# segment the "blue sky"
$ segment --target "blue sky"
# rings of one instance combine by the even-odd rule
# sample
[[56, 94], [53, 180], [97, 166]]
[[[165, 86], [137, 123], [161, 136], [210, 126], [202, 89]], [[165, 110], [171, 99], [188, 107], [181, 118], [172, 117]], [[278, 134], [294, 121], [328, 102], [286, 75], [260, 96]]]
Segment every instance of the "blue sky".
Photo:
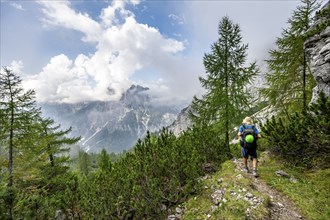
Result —
[[282, 28], [286, 27], [292, 12], [300, 3], [299, 1], [202, 1], [162, 1], [124, 0], [110, 1], [94, 0], [64, 1], [17, 1], [1, 0], [1, 66], [9, 66], [22, 77], [25, 87], [36, 90], [38, 101], [73, 103], [94, 100], [116, 100], [132, 83], [150, 87], [152, 97], [159, 102], [189, 102], [193, 96], [203, 92], [198, 80], [198, 76], [205, 76], [202, 59], [204, 54], [209, 52], [211, 44], [217, 40], [218, 23], [223, 16], [228, 16], [241, 27], [243, 42], [249, 44], [248, 61], [256, 61], [262, 66], [268, 50], [274, 47], [275, 37], [280, 37]]

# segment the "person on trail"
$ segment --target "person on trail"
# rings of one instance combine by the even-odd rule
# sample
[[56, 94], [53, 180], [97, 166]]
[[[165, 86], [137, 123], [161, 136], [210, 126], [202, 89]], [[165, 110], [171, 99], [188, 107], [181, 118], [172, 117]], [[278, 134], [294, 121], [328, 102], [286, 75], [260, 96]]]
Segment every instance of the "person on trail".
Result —
[[256, 153], [257, 145], [257, 139], [260, 139], [261, 137], [259, 130], [255, 127], [251, 118], [249, 117], [245, 117], [243, 121], [241, 126], [239, 128], [238, 136], [240, 137], [241, 153], [243, 158], [244, 166], [243, 171], [245, 172], [249, 172], [247, 164], [248, 159], [249, 155], [250, 157], [253, 162], [253, 168], [252, 173], [254, 176], [258, 176], [257, 171], [257, 151]]

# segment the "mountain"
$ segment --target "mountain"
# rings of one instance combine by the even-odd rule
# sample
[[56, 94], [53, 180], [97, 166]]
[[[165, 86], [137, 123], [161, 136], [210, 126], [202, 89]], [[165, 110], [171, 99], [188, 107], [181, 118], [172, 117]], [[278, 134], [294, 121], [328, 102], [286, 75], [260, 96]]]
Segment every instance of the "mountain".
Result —
[[150, 96], [147, 94], [148, 88], [137, 85], [132, 85], [122, 96], [119, 101], [97, 101], [74, 104], [58, 103], [40, 103], [44, 116], [52, 118], [64, 128], [72, 127], [71, 135], [76, 137], [81, 136], [80, 144], [83, 149], [90, 152], [100, 152], [103, 148], [110, 152], [119, 152], [132, 148], [139, 138], [143, 138], [148, 130], [152, 132], [156, 131], [171, 124], [176, 118], [179, 112], [178, 108], [174, 106], [162, 105], [156, 106], [152, 104]]
[[169, 126], [168, 127], [169, 130], [173, 132], [176, 136], [180, 136], [179, 135], [190, 127], [192, 126], [192, 122], [190, 118], [189, 117], [189, 113], [191, 110], [191, 105], [190, 105], [183, 109], [182, 109], [178, 115], [176, 120]]

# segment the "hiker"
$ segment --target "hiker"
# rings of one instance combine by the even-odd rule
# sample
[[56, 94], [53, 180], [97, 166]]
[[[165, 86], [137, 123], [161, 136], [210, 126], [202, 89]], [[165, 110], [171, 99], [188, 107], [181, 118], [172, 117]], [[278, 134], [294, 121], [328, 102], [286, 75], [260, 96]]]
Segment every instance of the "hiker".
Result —
[[241, 138], [240, 141], [242, 157], [243, 157], [244, 166], [243, 171], [247, 173], [248, 172], [249, 172], [247, 164], [248, 159], [249, 155], [252, 161], [253, 159], [253, 168], [252, 173], [254, 176], [258, 176], [257, 171], [257, 151], [256, 153], [257, 145], [257, 139], [261, 139], [261, 136], [258, 129], [254, 126], [252, 119], [249, 117], [245, 117], [245, 118], [242, 123], [242, 124], [239, 128], [238, 136]]

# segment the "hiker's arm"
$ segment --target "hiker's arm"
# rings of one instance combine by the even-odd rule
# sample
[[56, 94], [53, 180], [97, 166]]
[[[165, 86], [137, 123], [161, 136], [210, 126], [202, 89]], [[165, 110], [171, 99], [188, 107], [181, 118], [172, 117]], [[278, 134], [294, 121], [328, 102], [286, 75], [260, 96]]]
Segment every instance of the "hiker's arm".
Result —
[[242, 136], [243, 128], [242, 126], [239, 127], [238, 138], [240, 138]]
[[262, 138], [260, 132], [257, 136], [258, 139], [261, 139]]

